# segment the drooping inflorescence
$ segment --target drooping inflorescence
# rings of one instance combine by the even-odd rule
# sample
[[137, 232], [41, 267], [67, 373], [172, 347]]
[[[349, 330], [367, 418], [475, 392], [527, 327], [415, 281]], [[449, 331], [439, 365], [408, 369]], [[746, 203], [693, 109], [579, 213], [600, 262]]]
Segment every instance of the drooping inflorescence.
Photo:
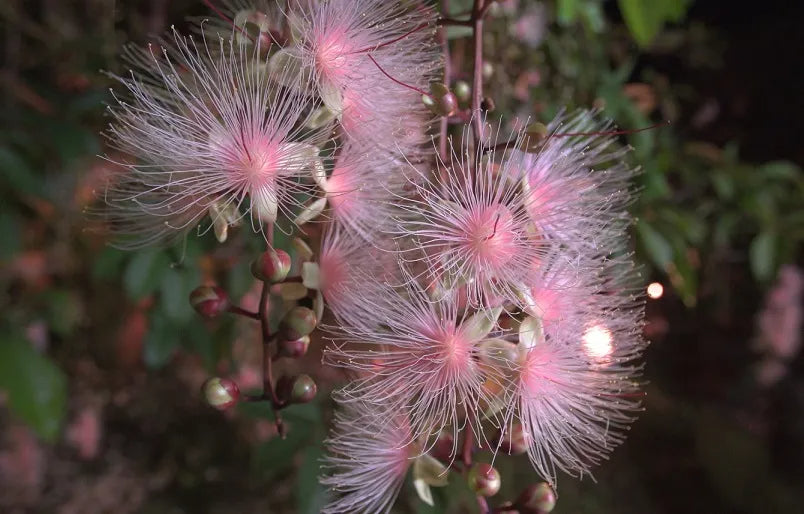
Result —
[[[115, 95], [109, 139], [126, 157], [114, 157], [124, 170], [109, 183], [104, 221], [122, 247], [172, 242], [196, 227], [201, 234], [212, 228], [221, 243], [246, 218], [272, 247], [274, 225], [289, 228], [295, 238], [293, 255], [270, 249], [253, 264], [254, 276], [265, 283], [259, 313], [238, 308], [213, 287], [198, 288], [194, 306], [209, 318], [231, 311], [260, 321], [265, 352], [276, 342], [276, 358], [304, 355], [316, 325], [330, 332], [323, 362], [345, 369], [352, 380], [333, 395], [339, 406], [323, 470], [334, 497], [323, 512], [389, 512], [409, 472], [420, 498], [433, 501], [429, 488], [445, 485], [450, 467], [463, 470], [480, 497], [496, 494], [501, 477], [490, 464], [471, 462], [478, 447], [495, 456], [514, 447], [499, 436], [516, 430], [520, 449], [550, 486], [538, 490], [550, 496], [559, 471], [584, 476], [620, 442], [640, 405], [641, 306], [628, 247], [630, 181], [635, 171], [623, 162], [627, 149], [620, 146], [599, 112], [584, 110], [560, 114], [546, 126], [524, 128], [505, 139], [477, 106], [456, 116], [464, 125], [461, 138], [447, 137], [459, 102], [439, 76], [443, 62], [433, 37], [439, 18], [428, 2], [371, 0], [288, 1], [234, 0], [211, 5], [217, 21], [201, 20], [193, 38], [174, 32], [162, 45], [126, 51], [131, 74], [116, 77], [125, 90]], [[303, 394], [289, 394], [298, 380], [267, 381], [263, 397], [277, 412], [289, 402], [308, 401], [317, 389], [309, 376]], [[273, 334], [267, 310], [276, 302], [284, 311]], [[441, 152], [436, 151], [433, 112], [441, 114]], [[427, 109], [441, 97], [452, 99], [447, 110]], [[305, 230], [315, 221], [323, 230]]]

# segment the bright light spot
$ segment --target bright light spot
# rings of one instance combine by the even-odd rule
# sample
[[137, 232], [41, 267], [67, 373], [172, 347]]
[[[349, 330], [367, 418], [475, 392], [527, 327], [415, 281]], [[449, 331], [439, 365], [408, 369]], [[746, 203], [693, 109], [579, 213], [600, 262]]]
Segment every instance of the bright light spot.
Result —
[[583, 344], [585, 353], [591, 358], [596, 359], [604, 359], [612, 354], [613, 350], [613, 338], [609, 329], [599, 325], [594, 325], [587, 329], [583, 336]]
[[662, 297], [664, 291], [663, 284], [656, 282], [652, 282], [654, 283], [649, 284], [647, 288], [647, 292], [648, 296], [652, 299], [658, 299]]

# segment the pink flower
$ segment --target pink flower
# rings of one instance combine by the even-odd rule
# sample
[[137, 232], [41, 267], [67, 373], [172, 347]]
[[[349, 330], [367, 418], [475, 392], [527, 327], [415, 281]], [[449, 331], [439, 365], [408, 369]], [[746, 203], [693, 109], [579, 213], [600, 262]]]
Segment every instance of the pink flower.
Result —
[[338, 117], [345, 132], [354, 142], [394, 152], [399, 148], [406, 153], [412, 153], [428, 139], [422, 127], [429, 117], [416, 89], [427, 88], [440, 62], [432, 35], [436, 17], [435, 10], [424, 7], [411, 7], [401, 3], [382, 0], [342, 0], [337, 2], [323, 2], [300, 11], [295, 22], [298, 42], [280, 52], [279, 61], [299, 60], [299, 68], [310, 72], [325, 105]]
[[404, 182], [399, 166], [372, 152], [366, 152], [353, 144], [349, 144], [340, 151], [328, 177], [319, 177], [319, 185], [326, 195], [333, 220], [351, 232], [358, 235], [367, 241], [373, 241], [381, 237], [383, 232], [387, 231], [399, 209], [396, 205]]
[[249, 212], [256, 227], [275, 221], [279, 211], [287, 213], [298, 204], [294, 194], [310, 189], [305, 182], [313, 169], [320, 165], [317, 148], [327, 137], [326, 128], [302, 134], [307, 104], [303, 94], [293, 88], [278, 92], [282, 70], [265, 74], [257, 49], [247, 50], [221, 38], [215, 57], [205, 43], [200, 49], [193, 40], [184, 38], [174, 32], [174, 45], [158, 52], [151, 46], [148, 51], [129, 50], [128, 58], [138, 71], [129, 78], [116, 77], [128, 90], [129, 100], [118, 99], [118, 104], [110, 109], [114, 120], [108, 132], [113, 144], [136, 159], [137, 163], [123, 163], [129, 171], [107, 191], [112, 226], [122, 237], [121, 246], [132, 246], [167, 241], [184, 233], [208, 213], [219, 237], [226, 238], [218, 229], [237, 222]]
[[625, 229], [630, 221], [626, 208], [631, 199], [630, 180], [635, 172], [621, 161], [628, 148], [617, 148], [615, 136], [597, 133], [609, 131], [612, 123], [598, 120], [596, 111], [580, 110], [568, 115], [559, 115], [548, 127], [548, 136], [536, 153], [511, 152], [508, 167], [522, 170], [526, 209], [541, 237], [566, 247], [568, 252], [576, 252], [588, 256], [610, 252], [626, 240]]
[[495, 313], [482, 311], [470, 316], [459, 311], [456, 294], [440, 294], [438, 300], [432, 299], [409, 272], [403, 271], [402, 285], [397, 289], [388, 284], [377, 286], [354, 306], [356, 314], [350, 318], [350, 323], [342, 325], [335, 337], [337, 344], [326, 350], [328, 362], [356, 371], [358, 378], [342, 390], [344, 399], [385, 406], [408, 414], [414, 439], [427, 440], [445, 430], [451, 430], [457, 440], [457, 432], [466, 425], [482, 437], [480, 425], [481, 407], [490, 403], [484, 370], [479, 361], [490, 332], [496, 327]]
[[403, 415], [391, 410], [385, 410], [358, 402], [350, 402], [336, 412], [334, 433], [327, 442], [328, 453], [324, 465], [329, 474], [321, 479], [322, 484], [329, 486], [338, 496], [324, 508], [323, 513], [375, 514], [387, 513], [392, 507], [417, 452], [414, 446], [408, 444], [411, 439], [410, 427]]
[[643, 315], [642, 306], [628, 286], [633, 273], [631, 267], [618, 263], [599, 263], [600, 277], [591, 276], [564, 287], [560, 294], [572, 297], [572, 304], [560, 304], [562, 313], [559, 320], [544, 324], [533, 334], [520, 334], [518, 362], [511, 367], [516, 369], [505, 418], [517, 420], [522, 424], [529, 444], [528, 454], [536, 470], [551, 483], [555, 481], [557, 468], [571, 475], [585, 475], [615, 446], [622, 442], [626, 431], [640, 405], [639, 366], [634, 363], [646, 345], [640, 335]]
[[430, 273], [446, 284], [466, 285], [469, 306], [496, 306], [500, 299], [517, 304], [521, 303], [520, 292], [531, 276], [533, 263], [542, 259], [551, 247], [531, 228], [532, 222], [527, 210], [527, 198], [522, 192], [519, 184], [524, 175], [521, 169], [504, 163], [500, 166], [494, 163], [494, 155], [483, 159], [478, 151], [477, 164], [467, 162], [468, 156], [461, 158], [454, 156], [452, 166], [443, 168], [446, 174], [444, 183], [437, 179], [424, 179], [424, 185], [415, 185], [417, 196], [402, 207], [407, 213], [400, 226], [399, 236], [412, 238], [425, 253], [431, 265]]

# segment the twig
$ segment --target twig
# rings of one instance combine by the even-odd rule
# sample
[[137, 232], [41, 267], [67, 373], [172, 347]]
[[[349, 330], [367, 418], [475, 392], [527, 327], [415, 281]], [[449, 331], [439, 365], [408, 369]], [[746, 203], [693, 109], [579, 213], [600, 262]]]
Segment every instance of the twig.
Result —
[[483, 95], [483, 78], [482, 74], [483, 62], [483, 17], [487, 11], [484, 0], [474, 0], [471, 19], [472, 25], [472, 37], [474, 60], [473, 77], [472, 100], [471, 108], [473, 119], [473, 132], [476, 150], [481, 147], [483, 139], [483, 121], [480, 108]]

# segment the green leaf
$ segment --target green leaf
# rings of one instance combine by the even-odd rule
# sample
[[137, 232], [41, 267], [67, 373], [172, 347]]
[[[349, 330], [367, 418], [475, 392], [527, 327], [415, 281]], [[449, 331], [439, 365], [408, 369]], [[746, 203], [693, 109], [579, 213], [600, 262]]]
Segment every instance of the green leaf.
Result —
[[642, 245], [655, 265], [660, 269], [666, 271], [668, 264], [673, 260], [673, 250], [666, 238], [647, 222], [640, 220], [637, 224], [637, 233]]
[[47, 320], [50, 329], [59, 336], [67, 336], [72, 334], [80, 322], [83, 315], [83, 305], [81, 299], [77, 293], [68, 290], [60, 289], [48, 291], [45, 295], [46, 312]]
[[0, 260], [10, 259], [20, 251], [21, 247], [19, 224], [19, 219], [10, 213], [6, 212], [0, 212]]
[[757, 280], [763, 281], [767, 281], [773, 278], [775, 267], [777, 240], [776, 234], [770, 231], [764, 231], [757, 235], [752, 241], [749, 248], [749, 257], [751, 269]]
[[180, 344], [180, 335], [178, 329], [168, 321], [164, 315], [159, 311], [155, 311], [151, 313], [149, 328], [144, 343], [144, 353], [143, 358], [146, 365], [150, 368], [154, 369], [162, 367], [169, 362]]
[[7, 184], [13, 191], [32, 195], [36, 196], [40, 196], [42, 189], [42, 183], [31, 168], [28, 162], [17, 153], [6, 147], [0, 147], [0, 181]]
[[579, 8], [580, 0], [557, 0], [557, 19], [559, 23], [564, 26], [567, 26], [571, 24], [577, 19], [579, 12]]
[[299, 514], [317, 514], [321, 512], [326, 503], [326, 489], [320, 484], [318, 479], [320, 472], [320, 461], [323, 454], [323, 448], [319, 445], [312, 445], [304, 451], [302, 463], [299, 468], [295, 491], [296, 501], [296, 509]]
[[105, 247], [102, 252], [93, 259], [92, 264], [92, 277], [96, 280], [110, 280], [119, 278], [123, 264], [129, 254], [121, 250], [111, 247]]
[[124, 273], [123, 278], [124, 287], [129, 295], [132, 299], [140, 299], [154, 292], [159, 286], [163, 273], [169, 269], [169, 260], [165, 254], [159, 250], [146, 250], [136, 253], [129, 263]]
[[28, 343], [19, 339], [7, 338], [0, 341], [0, 389], [5, 390], [8, 395], [10, 409], [33, 429], [39, 436], [48, 441], [54, 441], [58, 435], [66, 410], [67, 381], [63, 372], [48, 358], [40, 354]]
[[463, 38], [467, 38], [472, 36], [472, 27], [452, 25], [446, 26], [446, 35], [448, 40], [458, 39]]
[[617, 0], [627, 27], [638, 44], [643, 47], [650, 45], [666, 21], [676, 22], [682, 19], [688, 8], [690, 0]]
[[175, 321], [186, 321], [193, 317], [194, 312], [189, 302], [189, 296], [191, 292], [198, 284], [200, 280], [197, 269], [188, 267], [173, 267], [164, 272], [160, 286], [160, 307], [168, 317]]

